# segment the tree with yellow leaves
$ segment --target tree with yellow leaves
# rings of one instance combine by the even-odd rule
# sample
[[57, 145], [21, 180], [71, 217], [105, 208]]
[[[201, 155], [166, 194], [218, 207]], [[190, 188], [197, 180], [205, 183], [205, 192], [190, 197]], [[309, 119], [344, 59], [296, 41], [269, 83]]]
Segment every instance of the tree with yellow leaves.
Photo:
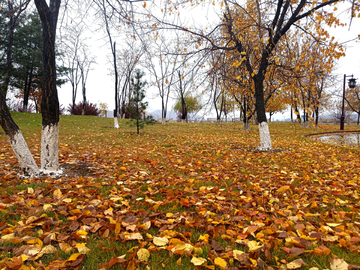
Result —
[[[300, 30], [306, 35], [319, 35], [322, 43], [329, 43], [333, 42], [323, 26], [344, 26], [335, 15], [336, 7], [332, 8], [331, 5], [340, 5], [345, 8], [344, 1], [333, 0], [315, 1], [296, 0], [298, 1], [282, 0], [272, 1], [268, 0], [242, 1], [223, 0], [218, 9], [222, 15], [221, 23], [206, 29], [185, 26], [183, 22], [177, 23], [163, 19], [157, 19], [157, 27], [161, 26], [165, 28], [179, 30], [189, 33], [188, 43], [193, 46], [193, 50], [202, 51], [206, 49], [212, 51], [216, 50], [228, 52], [232, 51], [237, 57], [234, 65], [239, 66], [243, 65], [246, 72], [253, 85], [251, 90], [255, 100], [256, 115], [259, 123], [260, 141], [260, 150], [268, 150], [272, 149], [270, 134], [266, 117], [266, 102], [264, 94], [266, 84], [270, 85], [270, 70], [285, 61], [280, 53], [283, 39], [295, 28]], [[173, 14], [180, 7], [174, 2], [170, 13]], [[358, 13], [358, 5], [352, 8], [352, 14]], [[190, 1], [189, 4], [193, 6], [199, 3]], [[203, 5], [200, 1], [199, 5]]]

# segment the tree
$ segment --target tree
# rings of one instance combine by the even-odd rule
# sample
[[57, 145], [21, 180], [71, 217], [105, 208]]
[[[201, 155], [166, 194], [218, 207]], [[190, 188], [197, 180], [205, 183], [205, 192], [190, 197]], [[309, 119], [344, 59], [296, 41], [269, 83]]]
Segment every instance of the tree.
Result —
[[126, 118], [126, 104], [130, 102], [130, 98], [132, 97], [131, 78], [134, 71], [136, 67], [140, 62], [140, 60], [144, 52], [142, 47], [138, 45], [137, 41], [132, 43], [127, 43], [125, 48], [119, 51], [117, 59], [118, 71], [118, 102], [120, 109], [120, 114], [121, 118]]
[[131, 119], [129, 123], [133, 126], [136, 126], [137, 130], [137, 134], [139, 134], [140, 129], [144, 128], [144, 125], [149, 124], [154, 124], [154, 119], [150, 116], [145, 116], [145, 111], [148, 104], [147, 102], [144, 102], [145, 94], [144, 86], [146, 85], [146, 81], [142, 81], [142, 77], [146, 74], [137, 69], [135, 72], [135, 76], [131, 78], [131, 86], [133, 95], [130, 99], [130, 101], [125, 110], [129, 113]]
[[11, 74], [12, 68], [12, 60], [13, 62], [12, 55], [13, 49], [14, 35], [15, 29], [18, 23], [18, 21], [21, 15], [26, 9], [31, 0], [20, 0], [16, 1], [12, 0], [7, 0], [7, 10], [5, 10], [6, 15], [2, 14], [2, 17], [6, 17], [8, 20], [6, 28], [7, 32], [5, 35], [6, 37], [5, 41], [6, 45], [4, 47], [4, 52], [6, 56], [4, 59], [6, 62], [4, 70], [2, 77], [3, 77], [2, 82], [1, 88], [2, 94], [6, 97], [10, 81]]
[[76, 108], [75, 107], [78, 88], [81, 80], [81, 76], [79, 68], [79, 64], [83, 61], [80, 60], [81, 56], [79, 56], [82, 45], [83, 40], [81, 36], [83, 29], [80, 25], [76, 27], [69, 27], [66, 32], [66, 36], [64, 36], [62, 44], [62, 49], [63, 53], [61, 58], [63, 65], [68, 66], [69, 70], [66, 75], [66, 76], [70, 83], [72, 88], [72, 107]]
[[26, 112], [28, 109], [29, 99], [36, 89], [40, 87], [43, 69], [42, 68], [42, 35], [41, 22], [39, 16], [35, 11], [27, 16], [24, 16], [16, 32], [14, 40], [14, 54], [13, 61], [14, 65], [11, 83], [12, 86], [20, 90], [19, 96], [23, 97], [23, 107], [22, 111]]
[[[113, 113], [114, 115], [114, 126], [117, 130], [119, 128], [118, 121], [119, 110], [118, 97], [119, 99], [118, 90], [119, 86], [118, 85], [118, 76], [117, 57], [116, 52], [117, 54], [116, 45], [116, 41], [113, 41], [113, 37], [111, 33], [110, 27], [112, 22], [112, 20], [114, 17], [114, 10], [111, 9], [111, 4], [104, 0], [94, 0], [94, 1], [98, 7], [99, 7], [102, 18], [102, 20], [105, 25], [106, 31], [111, 49], [112, 57], [113, 68], [114, 70], [115, 83], [114, 87], [115, 91], [115, 108]], [[110, 11], [107, 10], [110, 8]]]
[[19, 162], [21, 168], [25, 174], [37, 174], [39, 170], [32, 156], [20, 130], [12, 118], [6, 103], [6, 94], [8, 90], [12, 65], [12, 60], [13, 38], [16, 22], [20, 15], [25, 9], [30, 1], [22, 2], [21, 0], [18, 7], [14, 9], [13, 1], [8, 1], [9, 26], [8, 31], [8, 36], [6, 48], [6, 57], [3, 58], [6, 59], [6, 70], [4, 78], [2, 82], [0, 94], [0, 124], [4, 130], [8, 137], [13, 150]]
[[107, 117], [108, 104], [104, 102], [102, 102], [99, 104], [100, 110], [100, 112], [102, 116]]
[[[261, 1], [233, 1], [223, 0], [218, 8], [223, 17], [221, 19], [222, 23], [206, 29], [186, 25], [182, 22], [178, 24], [171, 21], [162, 20], [155, 18], [157, 25], [185, 32], [190, 35], [189, 39], [193, 41], [193, 50], [187, 53], [208, 50], [234, 51], [238, 58], [237, 63], [243, 66], [253, 84], [252, 91], [255, 98], [255, 105], [261, 144], [259, 149], [264, 150], [271, 149], [271, 140], [266, 115], [266, 101], [264, 97], [265, 84], [271, 82], [269, 71], [275, 65], [277, 61], [275, 53], [282, 40], [295, 28], [302, 29], [305, 34], [315, 31], [321, 36], [323, 42], [330, 42], [328, 33], [322, 26], [322, 22], [330, 26], [340, 26], [340, 22], [331, 11], [325, 11], [325, 8], [340, 1], [336, 0], [312, 1], [302, 0], [298, 1], [280, 0], [275, 1], [269, 0]], [[168, 13], [181, 12], [175, 2]], [[225, 35], [218, 32], [225, 31]]]
[[358, 117], [357, 118], [357, 125], [359, 125], [360, 119], [360, 87], [358, 84], [355, 88], [351, 88], [347, 89], [345, 99], [348, 105], [346, 109], [348, 111], [350, 110], [356, 113], [357, 113]]
[[[186, 95], [185, 94], [183, 99], [181, 98], [177, 99], [177, 101], [174, 106], [174, 111], [179, 112], [181, 116], [185, 113], [182, 112], [186, 111], [186, 118], [185, 118], [187, 121], [187, 114], [193, 113], [198, 111], [201, 110], [202, 106], [198, 98], [194, 97], [189, 94]], [[183, 108], [185, 107], [186, 109], [184, 110]], [[185, 120], [181, 117], [180, 120], [181, 119]]]
[[[49, 7], [45, 0], [34, 0], [42, 22], [43, 34], [43, 65], [42, 96], [41, 106], [42, 114], [41, 162], [41, 170], [46, 173], [56, 172], [58, 169], [58, 135], [59, 129], [58, 125], [59, 119], [59, 105], [56, 86], [56, 77], [55, 46], [56, 28], [61, 0], [51, 0]], [[13, 120], [6, 105], [5, 98], [1, 90], [0, 97], [0, 123], [9, 138], [13, 150], [19, 161], [20, 166], [25, 174], [39, 174], [39, 169], [32, 156], [19, 128]]]
[[83, 106], [82, 111], [82, 115], [85, 115], [86, 107], [88, 104], [86, 97], [86, 84], [91, 65], [95, 63], [95, 57], [89, 58], [89, 54], [86, 48], [87, 47], [82, 47], [82, 51], [83, 57], [84, 55], [83, 61], [78, 60], [79, 62], [79, 66], [81, 74], [81, 78], [82, 92], [83, 97], [82, 106]]
[[48, 6], [45, 0], [35, 0], [35, 4], [42, 22], [43, 34], [43, 75], [42, 98], [41, 104], [42, 118], [42, 128], [41, 151], [41, 169], [44, 171], [58, 171], [59, 165], [58, 158], [59, 110], [59, 104], [56, 83], [56, 59], [55, 48], [56, 30], [61, 1], [62, 0], [50, 0], [50, 4]]

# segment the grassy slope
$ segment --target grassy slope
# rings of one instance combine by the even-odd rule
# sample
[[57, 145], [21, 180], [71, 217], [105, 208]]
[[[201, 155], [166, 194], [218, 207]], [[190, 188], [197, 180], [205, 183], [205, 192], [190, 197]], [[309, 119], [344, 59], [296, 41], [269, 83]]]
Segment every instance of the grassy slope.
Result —
[[[80, 218], [75, 209], [81, 209], [97, 200], [95, 217], [109, 223], [108, 233], [104, 227], [75, 241], [85, 243], [89, 251], [81, 269], [97, 269], [115, 256], [126, 255], [124, 263], [119, 261], [112, 269], [123, 269], [126, 265], [130, 270], [133, 261], [141, 268], [145, 268], [146, 264], [131, 259], [142, 246], [151, 253], [148, 265], [151, 269], [190, 269], [196, 267], [189, 261], [195, 256], [206, 258], [208, 266], [216, 264], [215, 258], [221, 257], [230, 265], [239, 266], [249, 264], [255, 267], [262, 259], [268, 266], [277, 267], [300, 258], [308, 264], [302, 268], [316, 267], [329, 269], [331, 259], [334, 254], [344, 259], [347, 263], [360, 265], [359, 247], [356, 237], [359, 237], [359, 192], [360, 156], [358, 150], [318, 143], [302, 136], [307, 133], [312, 133], [314, 129], [304, 129], [294, 124], [270, 123], [273, 147], [280, 152], [255, 152], [247, 148], [259, 145], [258, 131], [255, 125], [250, 132], [241, 131], [241, 124], [192, 124], [172, 123], [165, 126], [157, 125], [146, 127], [140, 136], [134, 134], [136, 128], [130, 128], [121, 120], [119, 130], [112, 129], [114, 120], [87, 116], [61, 116], [60, 129], [60, 164], [71, 171], [58, 180], [46, 179], [22, 179], [17, 176], [17, 162], [11, 151], [6, 135], [0, 131], [0, 191], [1, 195], [0, 222], [5, 220], [9, 227], [1, 233], [6, 236], [11, 230], [15, 232], [15, 239], [24, 239], [23, 231], [17, 230], [19, 220], [27, 221], [30, 216], [46, 215], [46, 219], [56, 221], [61, 225], [46, 227], [41, 224], [28, 229], [28, 235], [44, 240], [47, 233], [55, 231], [70, 235], [73, 231], [69, 225], [74, 217]], [[21, 129], [37, 162], [39, 163], [41, 122], [40, 115], [14, 113], [14, 117]], [[69, 259], [70, 254], [79, 252], [72, 241], [55, 241], [54, 246], [59, 249], [59, 243], [67, 243], [74, 246], [69, 254], [61, 250], [56, 254], [45, 255], [40, 259], [44, 265], [50, 265], [56, 261]], [[0, 241], [0, 246], [8, 246], [12, 248], [9, 253], [0, 255], [0, 260], [15, 256], [13, 248], [28, 244], [23, 241]], [[200, 249], [172, 252], [171, 239], [178, 239]], [[249, 254], [253, 261], [240, 262], [233, 257], [232, 250], [241, 250]], [[171, 241], [165, 249], [153, 244], [153, 237], [166, 237]], [[133, 230], [142, 234], [143, 241], [127, 241], [125, 236]], [[137, 216], [136, 228], [129, 229], [124, 221], [130, 216]], [[266, 246], [262, 251], [248, 252], [253, 243]], [[319, 132], [337, 130], [338, 126], [321, 126]], [[148, 219], [152, 222], [149, 231], [143, 228]], [[53, 211], [44, 212], [44, 204], [52, 206]], [[216, 241], [223, 249], [216, 249], [212, 240]], [[302, 253], [297, 256], [294, 247], [300, 248]], [[60, 189], [63, 197], [57, 198], [55, 194]], [[287, 232], [287, 238], [283, 238], [280, 232]], [[203, 235], [209, 235], [209, 241], [202, 239]], [[270, 250], [270, 256], [266, 257], [266, 249]], [[62, 201], [66, 197], [73, 201]], [[345, 127], [354, 130], [358, 127]], [[29, 187], [38, 192], [32, 193]]]

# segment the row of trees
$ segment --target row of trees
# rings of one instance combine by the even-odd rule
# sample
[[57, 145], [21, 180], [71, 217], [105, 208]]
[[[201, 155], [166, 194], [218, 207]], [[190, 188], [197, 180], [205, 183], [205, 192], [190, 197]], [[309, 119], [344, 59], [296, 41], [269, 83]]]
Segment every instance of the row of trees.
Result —
[[[330, 26], [343, 26], [336, 16], [336, 8], [346, 9], [346, 3], [350, 4], [351, 18], [359, 12], [359, 4], [353, 0], [294, 1], [286, 0], [240, 1], [198, 2], [188, 1], [184, 3], [166, 1], [138, 2], [111, 0], [94, 0], [81, 2], [88, 7], [93, 7], [97, 22], [104, 27], [112, 53], [115, 97], [115, 106], [114, 117], [118, 117], [121, 105], [131, 100], [132, 91], [130, 86], [131, 74], [137, 64], [142, 62], [156, 79], [151, 83], [158, 87], [163, 103], [163, 117], [166, 117], [166, 105], [170, 92], [176, 92], [182, 103], [182, 115], [186, 115], [186, 92], [195, 93], [208, 83], [208, 89], [217, 89], [217, 95], [212, 98], [223, 112], [227, 111], [226, 102], [233, 98], [242, 110], [244, 119], [249, 119], [254, 114], [259, 124], [261, 150], [271, 149], [271, 141], [265, 110], [276, 111], [278, 99], [286, 101], [293, 106], [295, 111], [301, 106], [309, 113], [320, 104], [321, 100], [316, 89], [324, 89], [326, 76], [333, 67], [333, 59], [343, 55], [342, 49], [325, 29]], [[41, 108], [43, 124], [42, 135], [41, 169], [45, 171], [58, 171], [58, 138], [59, 104], [57, 94], [57, 73], [55, 43], [58, 18], [62, 0], [50, 0], [48, 5], [45, 0], [35, 0], [35, 5], [42, 24], [42, 49]], [[1, 76], [2, 91], [0, 97], [0, 123], [6, 133], [24, 171], [28, 173], [35, 173], [39, 171], [28, 149], [19, 129], [13, 121], [6, 105], [5, 99], [13, 67], [14, 32], [20, 15], [27, 7], [30, 1], [22, 0], [1, 2], [3, 6], [8, 6], [7, 23], [7, 42], [2, 62], [6, 64], [5, 73]], [[203, 25], [199, 22], [189, 25], [190, 18], [179, 16], [193, 7], [201, 9], [212, 5], [219, 16], [218, 20], [211, 19]], [[126, 47], [124, 42], [117, 43], [117, 40], [134, 39], [131, 47], [119, 54], [118, 47]], [[88, 58], [81, 79], [86, 81], [86, 70], [93, 61]], [[121, 60], [130, 64], [118, 66]], [[76, 58], [76, 65], [80, 65], [81, 58]], [[153, 64], [160, 60], [160, 65]], [[166, 41], [158, 43], [158, 39]], [[327, 61], [325, 56], [330, 56]], [[123, 74], [123, 80], [119, 80]]]

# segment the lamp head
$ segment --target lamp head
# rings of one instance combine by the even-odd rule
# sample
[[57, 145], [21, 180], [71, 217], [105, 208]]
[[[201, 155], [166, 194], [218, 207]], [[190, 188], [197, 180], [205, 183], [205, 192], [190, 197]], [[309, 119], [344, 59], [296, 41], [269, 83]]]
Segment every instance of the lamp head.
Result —
[[348, 80], [348, 84], [349, 88], [355, 88], [356, 84], [356, 79], [354, 78], [352, 78]]

